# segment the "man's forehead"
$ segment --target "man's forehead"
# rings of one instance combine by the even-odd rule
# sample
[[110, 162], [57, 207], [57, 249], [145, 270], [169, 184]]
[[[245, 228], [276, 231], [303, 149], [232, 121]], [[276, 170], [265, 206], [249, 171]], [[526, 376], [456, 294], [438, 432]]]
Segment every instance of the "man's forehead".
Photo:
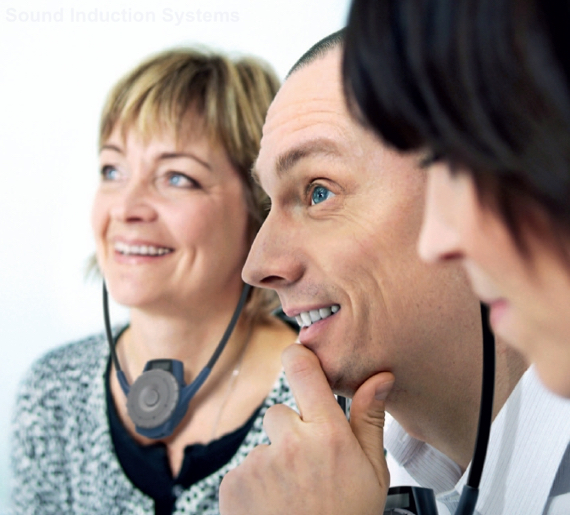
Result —
[[[281, 152], [277, 153], [273, 156], [267, 156], [270, 161], [269, 165], [279, 179], [282, 177], [300, 162], [306, 159], [317, 157], [340, 157], [342, 154], [342, 145], [338, 139], [318, 136], [313, 138], [303, 140], [299, 140], [298, 144], [283, 148]], [[258, 164], [257, 160], [252, 169], [252, 175], [255, 181], [260, 183]]]
[[356, 125], [347, 111], [342, 92], [340, 69], [340, 52], [331, 51], [323, 57], [303, 67], [290, 76], [279, 91], [270, 108], [264, 125], [259, 156], [253, 168], [253, 175], [258, 181], [260, 173], [270, 169], [280, 174], [289, 169], [303, 158], [318, 155], [328, 156], [340, 153], [347, 135]]
[[344, 104], [342, 81], [342, 55], [340, 47], [328, 52], [295, 71], [286, 79], [269, 108], [268, 117], [277, 110], [281, 111], [288, 105], [292, 105], [310, 98], [314, 100], [327, 101]]

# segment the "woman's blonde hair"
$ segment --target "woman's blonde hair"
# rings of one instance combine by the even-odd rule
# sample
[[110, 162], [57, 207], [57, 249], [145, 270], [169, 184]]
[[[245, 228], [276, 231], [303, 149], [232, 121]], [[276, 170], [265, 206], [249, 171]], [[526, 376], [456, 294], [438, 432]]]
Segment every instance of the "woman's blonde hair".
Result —
[[[166, 131], [179, 140], [201, 123], [200, 127], [214, 145], [221, 145], [244, 183], [249, 214], [248, 238], [251, 244], [266, 215], [266, 195], [251, 176], [251, 168], [258, 154], [263, 124], [267, 110], [280, 85], [278, 78], [267, 63], [252, 57], [233, 59], [220, 53], [188, 48], [181, 48], [162, 52], [144, 61], [120, 80], [110, 92], [101, 115], [99, 146], [104, 144], [116, 128], [120, 128], [124, 136], [132, 128], [143, 138], [149, 138], [159, 132]], [[253, 288], [244, 312], [249, 318], [266, 322], [271, 312], [278, 304], [276, 294], [270, 290]]]

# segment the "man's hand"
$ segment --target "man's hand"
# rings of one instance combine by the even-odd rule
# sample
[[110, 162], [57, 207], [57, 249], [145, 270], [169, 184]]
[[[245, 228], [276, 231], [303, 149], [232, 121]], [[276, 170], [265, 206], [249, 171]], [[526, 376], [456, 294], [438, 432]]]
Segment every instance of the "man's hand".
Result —
[[384, 401], [395, 379], [389, 372], [380, 373], [368, 379], [358, 390], [354, 396], [351, 408], [351, 420], [349, 424], [334, 398], [318, 359], [312, 352], [301, 345], [292, 345], [283, 352], [283, 364], [301, 415], [283, 405], [272, 406], [264, 417], [264, 426], [271, 442], [269, 446], [259, 446], [252, 451], [242, 464], [225, 476], [220, 488], [220, 511], [222, 515], [379, 515], [383, 513], [389, 481], [389, 475], [383, 453]]

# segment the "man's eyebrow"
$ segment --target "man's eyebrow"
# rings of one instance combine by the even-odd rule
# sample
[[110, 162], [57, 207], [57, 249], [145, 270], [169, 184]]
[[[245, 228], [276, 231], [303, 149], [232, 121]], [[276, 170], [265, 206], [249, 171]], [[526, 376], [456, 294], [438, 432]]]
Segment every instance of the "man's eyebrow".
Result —
[[[333, 140], [326, 138], [317, 138], [302, 143], [292, 148], [287, 150], [278, 156], [275, 161], [275, 169], [278, 176], [283, 175], [304, 159], [318, 155], [323, 155], [327, 156], [334, 155], [338, 156], [340, 153], [338, 146]], [[259, 184], [260, 182], [257, 170], [257, 160], [252, 167], [251, 174], [254, 181]]]
[[302, 160], [317, 155], [323, 155], [327, 156], [340, 154], [338, 147], [332, 140], [325, 138], [318, 138], [303, 143], [286, 151], [277, 157], [275, 164], [275, 168], [278, 175], [283, 175], [295, 166]]
[[[206, 168], [206, 169], [211, 170], [212, 168], [210, 164], [192, 153], [184, 152], [164, 152], [158, 155], [157, 160], [161, 160], [179, 158], [189, 158], [194, 160]], [[119, 153], [124, 154], [123, 150], [119, 147], [115, 145], [110, 144], [106, 144], [101, 147], [100, 151], [107, 150], [111, 150]]]

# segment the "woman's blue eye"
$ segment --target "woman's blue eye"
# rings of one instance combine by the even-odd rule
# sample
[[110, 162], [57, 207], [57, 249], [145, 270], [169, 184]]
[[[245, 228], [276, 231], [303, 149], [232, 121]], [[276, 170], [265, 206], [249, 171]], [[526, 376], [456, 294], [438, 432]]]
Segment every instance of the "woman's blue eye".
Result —
[[167, 179], [168, 183], [172, 186], [179, 187], [199, 187], [198, 183], [193, 179], [181, 173], [176, 173], [174, 172], [169, 174]]
[[118, 170], [113, 166], [107, 165], [105, 165], [101, 170], [101, 176], [103, 180], [108, 181], [113, 181], [117, 179], [119, 174]]
[[320, 203], [330, 198], [336, 196], [332, 192], [323, 186], [316, 186], [313, 190], [311, 194], [311, 205], [315, 205]]
[[175, 186], [180, 186], [184, 184], [185, 184], [185, 179], [182, 175], [176, 174], [172, 174], [168, 179], [169, 183]]

